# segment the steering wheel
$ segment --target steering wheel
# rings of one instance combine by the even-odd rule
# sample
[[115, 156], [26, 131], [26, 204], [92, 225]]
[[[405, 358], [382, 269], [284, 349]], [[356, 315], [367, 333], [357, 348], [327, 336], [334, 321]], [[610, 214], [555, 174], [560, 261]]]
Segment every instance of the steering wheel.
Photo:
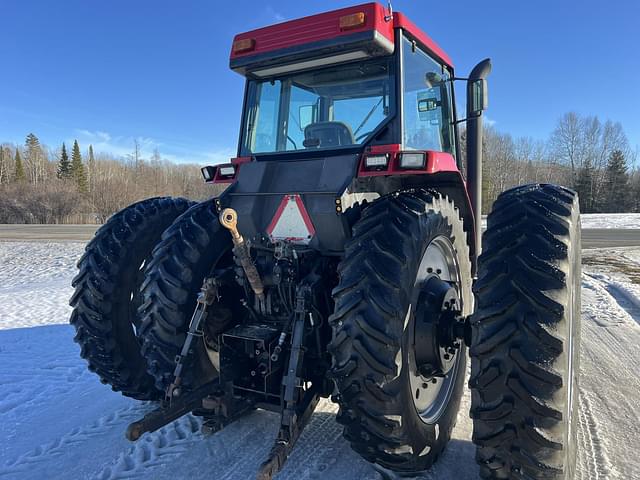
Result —
[[293, 145], [295, 150], [299, 149], [298, 148], [296, 142], [288, 135], [286, 136], [287, 140], [289, 140]]
[[365, 138], [373, 132], [373, 130], [371, 130], [359, 135], [355, 138], [355, 141], [356, 143], [360, 141], [360, 140]]

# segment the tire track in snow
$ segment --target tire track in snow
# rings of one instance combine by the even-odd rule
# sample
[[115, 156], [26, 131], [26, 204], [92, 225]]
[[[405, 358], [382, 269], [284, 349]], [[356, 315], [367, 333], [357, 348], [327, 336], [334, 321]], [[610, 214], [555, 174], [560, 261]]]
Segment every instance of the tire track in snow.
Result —
[[94, 437], [113, 433], [113, 428], [141, 416], [147, 408], [145, 404], [139, 404], [115, 411], [102, 417], [85, 427], [76, 427], [64, 435], [49, 443], [40, 445], [0, 467], [0, 477], [30, 471], [36, 466], [52, 461], [67, 454], [70, 447], [76, 447], [90, 440]]
[[581, 436], [581, 450], [586, 458], [581, 462], [582, 466], [582, 478], [592, 480], [605, 480], [611, 478], [617, 478], [618, 474], [608, 457], [603, 442], [603, 434], [595, 417], [588, 394], [581, 389], [579, 393], [580, 414], [579, 417], [579, 439]]
[[194, 443], [203, 441], [203, 437], [200, 431], [201, 421], [192, 415], [186, 415], [155, 432], [143, 435], [128, 451], [120, 454], [113, 464], [106, 467], [92, 478], [102, 480], [117, 480], [138, 478], [149, 469], [162, 464], [169, 460], [180, 456], [188, 452]]

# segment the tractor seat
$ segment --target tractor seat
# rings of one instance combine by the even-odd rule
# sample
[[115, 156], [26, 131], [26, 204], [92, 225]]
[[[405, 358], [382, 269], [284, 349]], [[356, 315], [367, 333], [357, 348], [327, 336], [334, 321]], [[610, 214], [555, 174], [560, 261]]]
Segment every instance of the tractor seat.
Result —
[[304, 147], [331, 147], [347, 145], [353, 145], [355, 141], [351, 128], [345, 123], [337, 121], [328, 121], [324, 122], [311, 123], [305, 127], [304, 132], [305, 139], [303, 143]]

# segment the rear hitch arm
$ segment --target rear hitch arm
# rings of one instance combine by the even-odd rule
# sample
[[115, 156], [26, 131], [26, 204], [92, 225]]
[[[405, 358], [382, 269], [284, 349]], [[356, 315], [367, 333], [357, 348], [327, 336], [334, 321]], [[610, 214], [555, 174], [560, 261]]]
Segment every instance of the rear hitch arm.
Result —
[[176, 364], [173, 375], [173, 381], [166, 390], [164, 400], [165, 404], [170, 404], [177, 397], [181, 395], [181, 391], [180, 387], [182, 379], [182, 372], [186, 362], [192, 352], [192, 348], [193, 340], [197, 337], [202, 337], [203, 333], [201, 328], [201, 324], [206, 315], [208, 307], [218, 300], [218, 284], [216, 278], [205, 278], [199, 294], [197, 298], [197, 304], [191, 319], [185, 341], [179, 355], [177, 355], [175, 360]]
[[170, 406], [164, 408], [162, 407], [156, 409], [147, 414], [141, 419], [130, 424], [126, 430], [125, 437], [131, 441], [136, 441], [145, 433], [155, 431], [198, 408], [202, 406], [203, 399], [214, 392], [219, 387], [217, 381], [215, 381], [204, 385], [193, 391], [173, 400]]
[[313, 382], [311, 388], [303, 393], [301, 391], [301, 370], [304, 354], [303, 340], [305, 323], [306, 318], [309, 313], [309, 307], [313, 287], [306, 283], [301, 283], [296, 290], [296, 304], [292, 335], [290, 356], [286, 373], [283, 379], [283, 408], [280, 428], [274, 444], [269, 455], [258, 471], [257, 480], [271, 480], [282, 468], [316, 407], [320, 397], [319, 393], [320, 387], [318, 382]]

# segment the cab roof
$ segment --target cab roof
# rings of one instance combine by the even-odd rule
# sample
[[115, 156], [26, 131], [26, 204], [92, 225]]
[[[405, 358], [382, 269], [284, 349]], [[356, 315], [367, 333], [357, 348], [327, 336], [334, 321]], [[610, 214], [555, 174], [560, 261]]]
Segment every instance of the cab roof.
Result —
[[269, 71], [278, 71], [273, 67], [284, 63], [303, 60], [320, 56], [336, 58], [341, 56], [347, 59], [349, 54], [353, 56], [355, 52], [363, 51], [369, 56], [393, 53], [395, 46], [394, 29], [402, 29], [423, 48], [444, 64], [453, 68], [452, 60], [441, 47], [402, 13], [394, 11], [391, 19], [388, 10], [377, 2], [371, 2], [296, 19], [238, 34], [234, 37], [230, 58], [230, 67], [242, 74], [246, 74], [259, 68], [270, 67]]

